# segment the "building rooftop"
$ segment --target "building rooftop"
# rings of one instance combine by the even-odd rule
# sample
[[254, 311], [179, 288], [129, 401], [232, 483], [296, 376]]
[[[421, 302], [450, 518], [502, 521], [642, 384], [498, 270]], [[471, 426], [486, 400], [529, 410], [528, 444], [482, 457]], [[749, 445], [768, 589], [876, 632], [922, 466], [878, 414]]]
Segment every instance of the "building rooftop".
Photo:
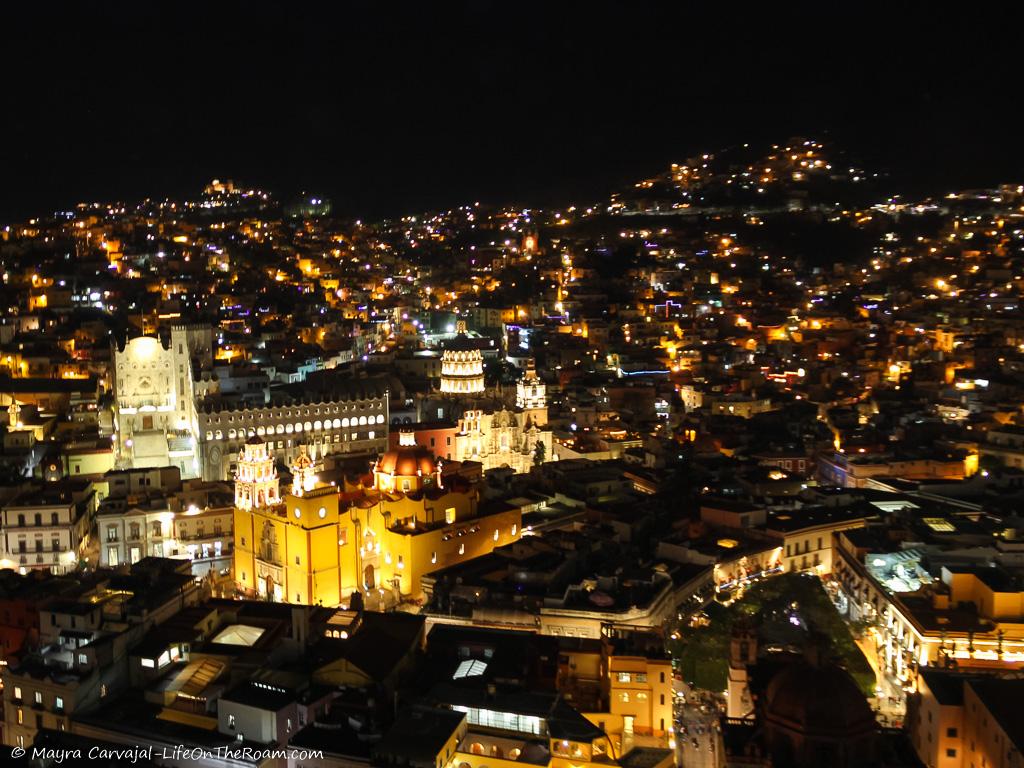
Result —
[[375, 754], [391, 762], [396, 761], [406, 763], [434, 761], [443, 750], [444, 746], [458, 730], [466, 718], [465, 713], [442, 707], [414, 706], [401, 712], [374, 750]]

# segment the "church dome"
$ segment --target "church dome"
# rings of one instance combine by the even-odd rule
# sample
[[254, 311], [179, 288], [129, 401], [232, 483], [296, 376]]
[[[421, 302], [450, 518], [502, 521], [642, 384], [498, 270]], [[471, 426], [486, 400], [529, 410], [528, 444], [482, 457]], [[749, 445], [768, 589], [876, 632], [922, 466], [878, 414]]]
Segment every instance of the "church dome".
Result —
[[386, 452], [379, 461], [377, 471], [398, 476], [432, 475], [436, 470], [436, 464], [433, 454], [427, 449], [419, 445], [412, 447], [402, 447]]
[[438, 464], [432, 451], [416, 443], [414, 434], [410, 431], [402, 431], [399, 435], [399, 446], [384, 453], [376, 463], [374, 470], [377, 486], [380, 490], [393, 491], [419, 491], [425, 482], [430, 482], [438, 472]]
[[461, 352], [479, 352], [478, 346], [466, 333], [464, 327], [452, 338], [441, 343], [442, 349], [446, 351]]
[[457, 336], [443, 344], [443, 350], [441, 360], [441, 391], [445, 393], [458, 394], [471, 394], [484, 392], [483, 354], [467, 336], [464, 321], [458, 321], [457, 326]]
[[765, 692], [765, 719], [769, 724], [808, 736], [854, 738], [872, 732], [876, 729], [875, 717], [867, 701], [848, 672], [832, 662], [818, 667], [806, 661], [800, 661], [787, 666], [772, 679]]

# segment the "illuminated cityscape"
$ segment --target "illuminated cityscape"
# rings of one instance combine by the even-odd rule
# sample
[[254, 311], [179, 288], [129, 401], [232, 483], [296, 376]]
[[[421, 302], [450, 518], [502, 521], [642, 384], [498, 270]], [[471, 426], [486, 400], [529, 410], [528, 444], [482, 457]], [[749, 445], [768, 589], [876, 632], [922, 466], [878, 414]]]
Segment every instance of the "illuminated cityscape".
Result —
[[[1015, 70], [998, 45], [968, 24], [949, 34], [962, 58], [947, 83], [930, 83], [947, 64], [930, 40], [917, 59], [849, 64], [840, 47], [789, 28], [763, 52], [766, 26], [612, 3], [512, 17], [502, 8], [288, 10], [255, 2], [241, 15], [219, 6], [187, 19], [152, 9], [72, 10], [52, 27], [54, 66], [128, 69], [121, 95], [16, 66], [3, 76], [12, 110], [0, 162], [10, 179], [0, 195], [0, 732], [6, 765], [142, 765], [223, 768], [510, 768], [515, 764], [561, 768], [1024, 768], [1024, 159], [1013, 127], [991, 114]], [[28, 62], [40, 24], [29, 10], [8, 55]], [[974, 121], [950, 116], [946, 95], [969, 91]]]

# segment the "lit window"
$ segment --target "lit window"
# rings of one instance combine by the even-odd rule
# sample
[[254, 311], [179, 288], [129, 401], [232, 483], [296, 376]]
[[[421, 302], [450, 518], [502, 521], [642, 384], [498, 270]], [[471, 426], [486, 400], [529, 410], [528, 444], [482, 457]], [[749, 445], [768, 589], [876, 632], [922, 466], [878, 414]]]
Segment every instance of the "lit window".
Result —
[[477, 660], [465, 660], [460, 663], [453, 675], [453, 679], [458, 679], [468, 677], [474, 677], [483, 675], [487, 668], [487, 663]]
[[301, 518], [301, 511], [298, 507], [294, 509], [294, 515], [296, 519]]
[[320, 509], [319, 507], [318, 514], [319, 518], [324, 519], [326, 516], [327, 512], [325, 507], [321, 507]]

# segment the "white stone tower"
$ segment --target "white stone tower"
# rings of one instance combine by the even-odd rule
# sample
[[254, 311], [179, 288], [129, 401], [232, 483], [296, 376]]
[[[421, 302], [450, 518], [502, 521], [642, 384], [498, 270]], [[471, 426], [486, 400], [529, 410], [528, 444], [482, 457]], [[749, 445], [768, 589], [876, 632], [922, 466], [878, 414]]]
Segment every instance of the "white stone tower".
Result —
[[548, 415], [546, 399], [546, 386], [536, 373], [534, 359], [530, 358], [528, 362], [525, 377], [518, 382], [516, 404], [518, 408], [522, 409], [532, 425], [539, 427], [546, 425], [548, 421]]

